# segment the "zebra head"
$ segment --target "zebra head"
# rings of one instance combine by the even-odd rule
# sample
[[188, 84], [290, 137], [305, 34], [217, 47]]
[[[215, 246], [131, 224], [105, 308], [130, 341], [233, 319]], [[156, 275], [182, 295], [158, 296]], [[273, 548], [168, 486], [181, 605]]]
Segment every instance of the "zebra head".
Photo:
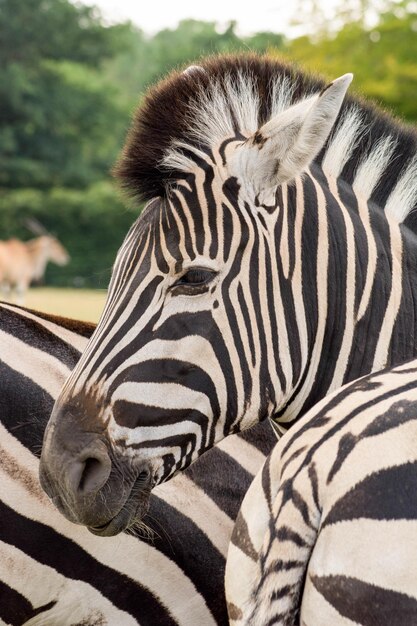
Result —
[[304, 98], [291, 82], [289, 70], [272, 84], [267, 106], [261, 102], [263, 85], [253, 74], [274, 70], [273, 62], [250, 60], [234, 71], [230, 61], [211, 61], [159, 85], [151, 92], [137, 118], [118, 168], [119, 177], [133, 190], [150, 201], [126, 237], [115, 262], [107, 302], [95, 334], [56, 403], [45, 438], [41, 462], [41, 480], [45, 489], [68, 519], [82, 523], [98, 534], [115, 534], [144, 514], [148, 490], [185, 467], [225, 436], [248, 427], [280, 409], [289, 397], [294, 386], [293, 353], [297, 332], [294, 308], [289, 316], [284, 308], [287, 295], [280, 254], [288, 257], [288, 250], [281, 249], [279, 234], [283, 229], [282, 187], [300, 177], [324, 145], [338, 114], [351, 77], [350, 73]]

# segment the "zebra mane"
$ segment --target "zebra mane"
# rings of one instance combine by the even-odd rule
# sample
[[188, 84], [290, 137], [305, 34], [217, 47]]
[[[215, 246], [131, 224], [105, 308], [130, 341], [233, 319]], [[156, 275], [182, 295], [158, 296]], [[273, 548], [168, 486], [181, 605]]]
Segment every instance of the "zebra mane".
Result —
[[[193, 156], [199, 152], [206, 153], [223, 140], [240, 132], [245, 135], [251, 134], [274, 115], [325, 87], [326, 83], [322, 78], [305, 73], [291, 65], [276, 59], [248, 54], [234, 56], [218, 56], [203, 60], [198, 67], [186, 72], [176, 71], [149, 90], [136, 114], [123, 151], [115, 169], [115, 174], [129, 193], [140, 200], [166, 196], [170, 184], [183, 177], [193, 165]], [[347, 96], [335, 125], [323, 149], [316, 159], [326, 173], [342, 179], [379, 206], [399, 222], [403, 222], [417, 206], [417, 133], [374, 106], [355, 97]]]

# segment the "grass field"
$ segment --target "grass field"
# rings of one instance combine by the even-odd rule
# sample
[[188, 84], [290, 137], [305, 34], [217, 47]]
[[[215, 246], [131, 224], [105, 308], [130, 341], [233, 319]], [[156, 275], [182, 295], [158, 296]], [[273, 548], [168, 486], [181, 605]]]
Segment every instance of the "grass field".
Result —
[[25, 299], [24, 306], [41, 311], [82, 320], [87, 321], [97, 322], [104, 306], [106, 294], [106, 290], [52, 288], [37, 288], [30, 289]]

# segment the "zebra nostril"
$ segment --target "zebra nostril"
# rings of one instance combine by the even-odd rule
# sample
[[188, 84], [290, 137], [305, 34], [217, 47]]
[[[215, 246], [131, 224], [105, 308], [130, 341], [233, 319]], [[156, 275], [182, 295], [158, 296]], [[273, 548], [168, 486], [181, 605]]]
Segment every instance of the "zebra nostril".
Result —
[[92, 458], [87, 458], [84, 462], [84, 468], [82, 472], [78, 488], [79, 492], [90, 492], [98, 489], [102, 486], [103, 478], [103, 469], [101, 461], [99, 459], [91, 457]]
[[81, 460], [74, 460], [67, 471], [67, 474], [70, 484], [75, 495], [82, 496], [95, 493], [100, 490], [107, 481], [111, 471], [111, 462], [108, 455], [96, 454], [98, 455], [91, 454]]

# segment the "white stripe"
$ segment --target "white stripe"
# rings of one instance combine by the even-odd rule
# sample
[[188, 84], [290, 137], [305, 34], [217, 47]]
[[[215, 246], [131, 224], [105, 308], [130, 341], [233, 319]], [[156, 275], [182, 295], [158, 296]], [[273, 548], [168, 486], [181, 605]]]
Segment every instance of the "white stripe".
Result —
[[328, 175], [336, 179], [339, 177], [344, 166], [351, 156], [353, 151], [359, 140], [361, 128], [364, 131], [364, 126], [361, 114], [357, 107], [352, 107], [344, 112], [342, 120], [337, 126], [336, 130], [332, 135], [323, 160], [322, 165], [323, 171]]
[[403, 222], [409, 213], [415, 208], [417, 201], [417, 157], [414, 157], [397, 183], [388, 198], [385, 208], [386, 214], [398, 222]]
[[[282, 212], [282, 231], [280, 241], [280, 259], [282, 266], [284, 277], [288, 279], [290, 266], [289, 253], [289, 247], [290, 243], [288, 238], [289, 234], [288, 229], [288, 188], [285, 182], [281, 187], [282, 192], [283, 206], [276, 209], [276, 214], [280, 211]], [[272, 263], [275, 264], [275, 257], [272, 258]], [[274, 233], [274, 229], [269, 232]]]
[[407, 594], [417, 599], [416, 577], [410, 574], [417, 570], [417, 524], [415, 520], [395, 520], [389, 521], [361, 518], [356, 520], [342, 521], [323, 528], [318, 537], [309, 566], [309, 573], [322, 576], [333, 575], [352, 576], [364, 582]]
[[356, 172], [352, 187], [355, 193], [364, 200], [368, 200], [379, 181], [382, 175], [389, 164], [390, 159], [397, 143], [393, 137], [389, 136], [380, 139], [376, 145], [372, 149], [368, 156], [361, 161]]
[[381, 369], [386, 365], [390, 341], [397, 317], [401, 302], [402, 294], [402, 235], [400, 229], [399, 224], [392, 220], [388, 220], [390, 235], [390, 249], [392, 261], [391, 274], [391, 290], [382, 325], [380, 330], [378, 342], [376, 347], [372, 369], [374, 371]]
[[376, 275], [377, 261], [377, 248], [374, 235], [371, 228], [370, 215], [369, 207], [367, 201], [361, 197], [358, 197], [358, 209], [359, 215], [363, 223], [364, 229], [366, 235], [368, 252], [368, 260], [366, 268], [366, 277], [358, 309], [356, 322], [360, 321], [367, 311], [371, 299], [372, 291]]

